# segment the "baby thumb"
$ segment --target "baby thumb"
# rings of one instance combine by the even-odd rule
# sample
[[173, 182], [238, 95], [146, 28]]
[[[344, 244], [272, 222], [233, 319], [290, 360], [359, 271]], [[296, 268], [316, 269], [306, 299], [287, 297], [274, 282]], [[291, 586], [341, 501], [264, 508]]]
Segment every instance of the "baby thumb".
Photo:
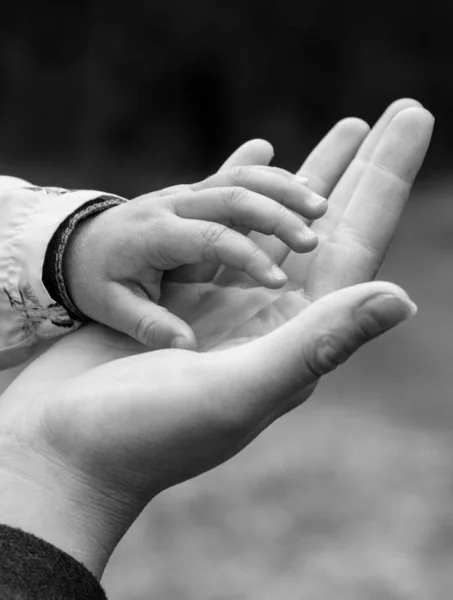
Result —
[[112, 323], [105, 323], [125, 333], [151, 349], [175, 348], [195, 350], [197, 345], [195, 336], [191, 328], [181, 319], [164, 308], [143, 297], [137, 295], [127, 288], [122, 287], [115, 297], [115, 304], [111, 312]]

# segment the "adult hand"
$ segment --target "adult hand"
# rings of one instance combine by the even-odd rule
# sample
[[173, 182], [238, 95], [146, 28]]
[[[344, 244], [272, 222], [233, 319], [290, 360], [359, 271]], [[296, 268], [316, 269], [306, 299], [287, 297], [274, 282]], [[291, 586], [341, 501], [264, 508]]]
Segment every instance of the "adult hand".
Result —
[[[41, 536], [85, 563], [99, 577], [115, 545], [145, 505], [159, 491], [214, 467], [239, 451], [274, 420], [306, 399], [312, 392], [320, 376], [335, 368], [361, 345], [414, 313], [414, 308], [403, 291], [390, 283], [361, 283], [372, 279], [380, 264], [429, 143], [433, 124], [432, 116], [413, 101], [400, 101], [388, 109], [370, 134], [365, 123], [352, 118], [339, 123], [318, 146], [300, 169], [317, 193], [330, 197], [329, 213], [314, 226], [321, 242], [313, 255], [296, 256], [277, 240], [258, 235], [254, 238], [283, 266], [293, 286], [279, 292], [261, 288], [240, 273], [224, 270], [209, 281], [208, 265], [180, 274], [186, 283], [167, 281], [163, 297], [164, 306], [188, 321], [200, 339], [201, 353], [167, 350], [142, 353], [144, 349], [131, 339], [97, 325], [88, 326], [61, 341], [29, 366], [4, 394], [0, 407], [1, 479], [0, 509], [3, 521]], [[246, 143], [230, 160], [229, 164], [267, 162], [272, 150], [262, 141]]]

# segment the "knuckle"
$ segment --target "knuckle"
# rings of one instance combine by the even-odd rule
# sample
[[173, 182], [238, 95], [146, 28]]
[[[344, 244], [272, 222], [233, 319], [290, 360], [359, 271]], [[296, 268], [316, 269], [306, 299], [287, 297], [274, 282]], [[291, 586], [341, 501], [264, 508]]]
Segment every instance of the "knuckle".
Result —
[[205, 229], [203, 230], [203, 234], [204, 242], [211, 246], [217, 244], [225, 235], [228, 230], [224, 225], [216, 224], [217, 223], [212, 223], [207, 225]]
[[135, 237], [141, 248], [147, 251], [147, 255], [154, 257], [154, 254], [159, 255], [159, 258], [163, 257], [168, 254], [171, 247], [171, 239], [172, 225], [175, 220], [164, 214], [157, 214], [147, 222], [144, 217], [139, 223], [142, 227], [138, 228], [134, 231]]
[[156, 216], [165, 211], [165, 207], [172, 206], [175, 199], [175, 194], [162, 195], [154, 192], [152, 193], [141, 196], [130, 201], [127, 205], [131, 207], [132, 212], [137, 220], [145, 220], [158, 217]]
[[157, 337], [158, 321], [148, 316], [142, 316], [137, 325], [135, 333], [135, 337], [138, 341], [144, 345], [151, 346], [155, 346], [157, 341]]
[[283, 206], [276, 203], [274, 210], [274, 234], [281, 230], [286, 228], [289, 219], [291, 215], [289, 210]]
[[150, 194], [147, 194], [148, 197], [152, 196], [156, 198], [162, 198], [174, 193], [174, 187], [176, 187], [177, 186], [173, 186], [171, 187], [165, 188], [158, 190], [155, 191]]
[[231, 208], [242, 204], [248, 192], [245, 188], [237, 186], [230, 186], [232, 187], [223, 188], [222, 193], [224, 203], [227, 208]]
[[213, 185], [215, 181], [216, 175], [211, 175], [201, 181], [189, 184], [186, 186], [188, 191], [196, 192], [207, 188], [213, 187]]
[[237, 166], [229, 170], [226, 174], [226, 178], [229, 184], [233, 186], [237, 186], [244, 187], [247, 183], [249, 179], [250, 175], [250, 169], [246, 167], [242, 166]]
[[251, 242], [248, 246], [247, 251], [247, 255], [251, 261], [256, 259], [261, 260], [263, 257], [263, 251], [255, 244]]
[[340, 365], [345, 362], [352, 353], [353, 349], [349, 343], [344, 339], [332, 334], [325, 334], [318, 339], [315, 344], [310, 345], [304, 356], [304, 360], [307, 367], [316, 380], [324, 375], [334, 370]]
[[242, 255], [242, 262], [244, 267], [253, 268], [262, 267], [266, 265], [266, 256], [264, 252], [255, 244], [251, 242], [248, 246], [244, 247]]
[[159, 196], [165, 199], [165, 200], [170, 199], [175, 199], [182, 194], [192, 191], [190, 184], [178, 184], [165, 189]]

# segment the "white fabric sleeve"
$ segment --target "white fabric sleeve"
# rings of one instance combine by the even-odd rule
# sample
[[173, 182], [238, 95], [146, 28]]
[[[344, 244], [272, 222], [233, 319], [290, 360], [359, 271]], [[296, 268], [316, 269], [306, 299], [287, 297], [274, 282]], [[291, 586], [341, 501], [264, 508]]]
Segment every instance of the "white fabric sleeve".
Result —
[[20, 364], [29, 358], [40, 340], [55, 338], [75, 330], [80, 326], [80, 322], [70, 317], [64, 307], [56, 303], [50, 296], [42, 281], [44, 261], [48, 244], [55, 232], [64, 220], [86, 203], [106, 196], [105, 192], [85, 190], [68, 190], [52, 187], [40, 188], [14, 177], [0, 177], [0, 370]]

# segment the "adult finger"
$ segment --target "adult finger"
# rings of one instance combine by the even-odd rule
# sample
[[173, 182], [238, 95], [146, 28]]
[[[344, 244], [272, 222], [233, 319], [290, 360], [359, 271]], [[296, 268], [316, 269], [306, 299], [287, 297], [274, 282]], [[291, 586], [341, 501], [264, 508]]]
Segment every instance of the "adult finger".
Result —
[[236, 421], [239, 426], [249, 428], [273, 420], [290, 409], [307, 397], [320, 377], [330, 372], [346, 360], [361, 346], [390, 329], [416, 312], [416, 308], [402, 289], [395, 285], [385, 282], [375, 282], [350, 287], [328, 295], [317, 301], [294, 318], [268, 335], [243, 346], [217, 353], [211, 359], [212, 364], [208, 378], [212, 385], [216, 382], [217, 389], [226, 389], [229, 394], [219, 395], [219, 409]]
[[[331, 235], [323, 244], [321, 251], [317, 256], [306, 287], [315, 298], [345, 286], [372, 279], [377, 272], [392, 238], [401, 214], [415, 178], [420, 168], [430, 143], [434, 122], [433, 116], [423, 108], [409, 108], [401, 112], [393, 119], [384, 132], [340, 221]], [[319, 272], [325, 276], [318, 278]]]
[[[347, 118], [337, 123], [327, 134], [315, 148], [304, 163], [298, 174], [307, 178], [309, 187], [323, 197], [328, 197], [339, 179], [355, 155], [358, 149], [369, 131], [369, 127], [364, 121], [354, 118]], [[289, 254], [290, 250], [287, 246], [275, 237], [269, 237], [253, 232], [248, 236], [271, 256], [276, 263], [281, 265]], [[218, 284], [225, 285], [237, 280], [239, 274], [226, 270], [218, 276]], [[326, 214], [322, 219], [326, 218]]]
[[221, 171], [226, 170], [239, 165], [268, 165], [274, 156], [274, 151], [272, 146], [268, 141], [261, 139], [254, 139], [246, 142], [234, 151], [219, 169]]
[[[354, 118], [348, 118], [339, 122], [334, 126], [309, 155], [297, 173], [297, 175], [308, 180], [309, 188], [321, 196], [328, 198], [334, 187], [354, 157], [358, 149], [369, 131], [369, 127], [364, 121]], [[256, 234], [251, 234], [252, 239], [270, 254], [278, 264], [282, 264], [289, 252], [287, 247], [275, 240], [267, 240]]]
[[[402, 111], [408, 108], [421, 108], [420, 103], [412, 99], [400, 99], [390, 105], [376, 123], [364, 140], [357, 153], [329, 197], [329, 209], [322, 221], [314, 224], [313, 228], [323, 240], [327, 239], [340, 221], [361, 179], [370, 160], [386, 129], [394, 118]], [[311, 256], [302, 258], [290, 253], [286, 259], [283, 267], [289, 278], [296, 282], [301, 282], [309, 268], [318, 257], [319, 252], [315, 252]]]
[[401, 112], [409, 108], [422, 108], [421, 104], [415, 100], [411, 99], [400, 99], [391, 104], [383, 113], [364, 140], [357, 153], [353, 161], [351, 162], [329, 198], [329, 213], [323, 221], [317, 228], [323, 236], [327, 236], [333, 229], [339, 221], [353, 195], [355, 190], [369, 163], [378, 144], [379, 144], [384, 132], [393, 119]]

